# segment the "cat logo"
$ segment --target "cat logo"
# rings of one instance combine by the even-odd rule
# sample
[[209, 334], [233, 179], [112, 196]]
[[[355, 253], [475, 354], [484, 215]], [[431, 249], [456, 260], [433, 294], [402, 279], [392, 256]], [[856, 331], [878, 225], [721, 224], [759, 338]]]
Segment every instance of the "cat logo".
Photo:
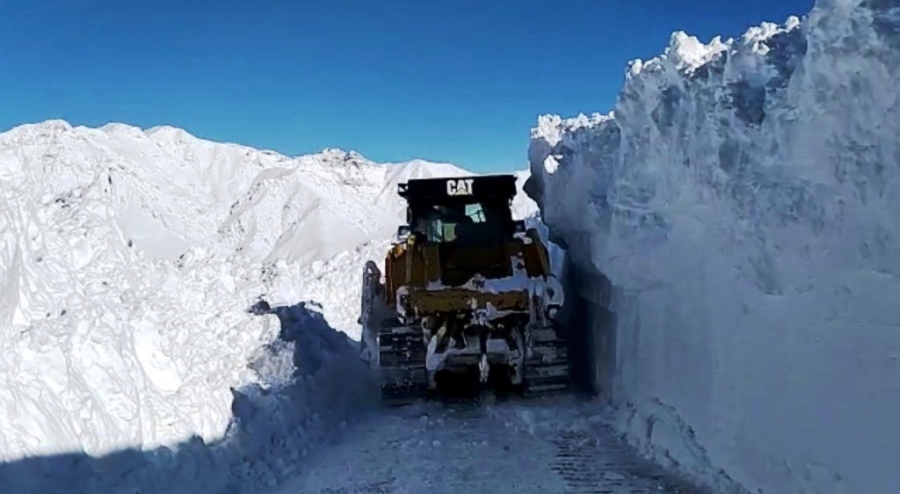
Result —
[[459, 179], [457, 180], [451, 179], [447, 181], [447, 194], [451, 196], [470, 195], [473, 193], [472, 189], [473, 179]]

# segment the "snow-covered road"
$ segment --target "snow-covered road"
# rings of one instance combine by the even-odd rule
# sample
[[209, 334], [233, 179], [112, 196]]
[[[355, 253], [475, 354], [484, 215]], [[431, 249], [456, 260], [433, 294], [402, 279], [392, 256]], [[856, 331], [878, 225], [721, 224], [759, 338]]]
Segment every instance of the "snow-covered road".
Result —
[[702, 492], [638, 457], [606, 427], [604, 418], [596, 413], [597, 403], [580, 403], [567, 398], [563, 400], [474, 404], [426, 403], [380, 411], [352, 426], [330, 446], [322, 447], [304, 461], [295, 479], [285, 483], [280, 493], [338, 494], [473, 493], [615, 493]]

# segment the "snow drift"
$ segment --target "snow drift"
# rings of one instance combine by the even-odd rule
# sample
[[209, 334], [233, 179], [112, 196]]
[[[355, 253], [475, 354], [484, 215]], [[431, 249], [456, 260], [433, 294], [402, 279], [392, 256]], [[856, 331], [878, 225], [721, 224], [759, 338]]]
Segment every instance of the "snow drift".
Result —
[[[578, 295], [600, 311], [608, 307], [615, 315], [615, 326], [595, 322], [596, 343], [603, 351], [595, 369], [598, 387], [620, 408], [621, 424], [632, 440], [663, 461], [669, 459], [724, 489], [739, 487], [754, 492], [897, 492], [900, 488], [896, 459], [900, 454], [900, 380], [900, 139], [900, 8], [895, 1], [820, 0], [806, 18], [751, 28], [740, 39], [703, 43], [683, 33], [674, 34], [664, 56], [630, 64], [614, 113], [566, 119], [544, 115], [534, 130], [529, 155], [532, 177], [525, 188], [538, 203], [554, 238], [566, 245], [579, 274], [592, 273]], [[613, 284], [608, 300], [595, 292], [609, 286]]]
[[126, 446], [152, 447], [196, 436], [208, 441], [221, 437], [231, 419], [232, 389], [261, 381], [247, 365], [256, 351], [277, 338], [278, 330], [244, 311], [262, 297], [274, 305], [289, 306], [304, 300], [318, 300], [330, 326], [356, 337], [362, 259], [382, 260], [384, 244], [404, 218], [396, 183], [416, 177], [470, 174], [456, 166], [419, 161], [381, 165], [352, 152], [335, 150], [294, 158], [237, 145], [213, 143], [168, 126], [145, 130], [116, 123], [97, 129], [71, 126], [61, 120], [17, 127], [0, 136], [0, 460], [73, 451], [101, 454]]

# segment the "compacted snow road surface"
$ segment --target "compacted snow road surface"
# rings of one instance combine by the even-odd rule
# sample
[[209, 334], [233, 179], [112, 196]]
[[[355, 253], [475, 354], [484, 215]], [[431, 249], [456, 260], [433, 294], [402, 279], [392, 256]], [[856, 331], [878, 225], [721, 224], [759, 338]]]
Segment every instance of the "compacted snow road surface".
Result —
[[690, 493], [701, 492], [640, 458], [605, 427], [602, 418], [591, 412], [597, 405], [580, 404], [573, 400], [557, 401], [548, 406], [546, 401], [508, 402], [481, 405], [426, 403], [380, 411], [372, 417], [350, 427], [336, 444], [320, 448], [304, 461], [298, 476], [283, 487], [281, 493], [338, 494], [496, 493]]

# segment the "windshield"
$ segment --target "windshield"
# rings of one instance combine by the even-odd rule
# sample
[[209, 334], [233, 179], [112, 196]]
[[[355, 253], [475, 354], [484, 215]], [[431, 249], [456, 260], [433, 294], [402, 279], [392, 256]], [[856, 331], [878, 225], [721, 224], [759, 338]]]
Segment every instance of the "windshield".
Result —
[[431, 205], [422, 211], [416, 226], [416, 230], [425, 235], [429, 242], [445, 243], [460, 240], [467, 243], [473, 242], [479, 239], [492, 240], [497, 236], [502, 237], [506, 231], [505, 208], [490, 204], [476, 202], [470, 203]]

